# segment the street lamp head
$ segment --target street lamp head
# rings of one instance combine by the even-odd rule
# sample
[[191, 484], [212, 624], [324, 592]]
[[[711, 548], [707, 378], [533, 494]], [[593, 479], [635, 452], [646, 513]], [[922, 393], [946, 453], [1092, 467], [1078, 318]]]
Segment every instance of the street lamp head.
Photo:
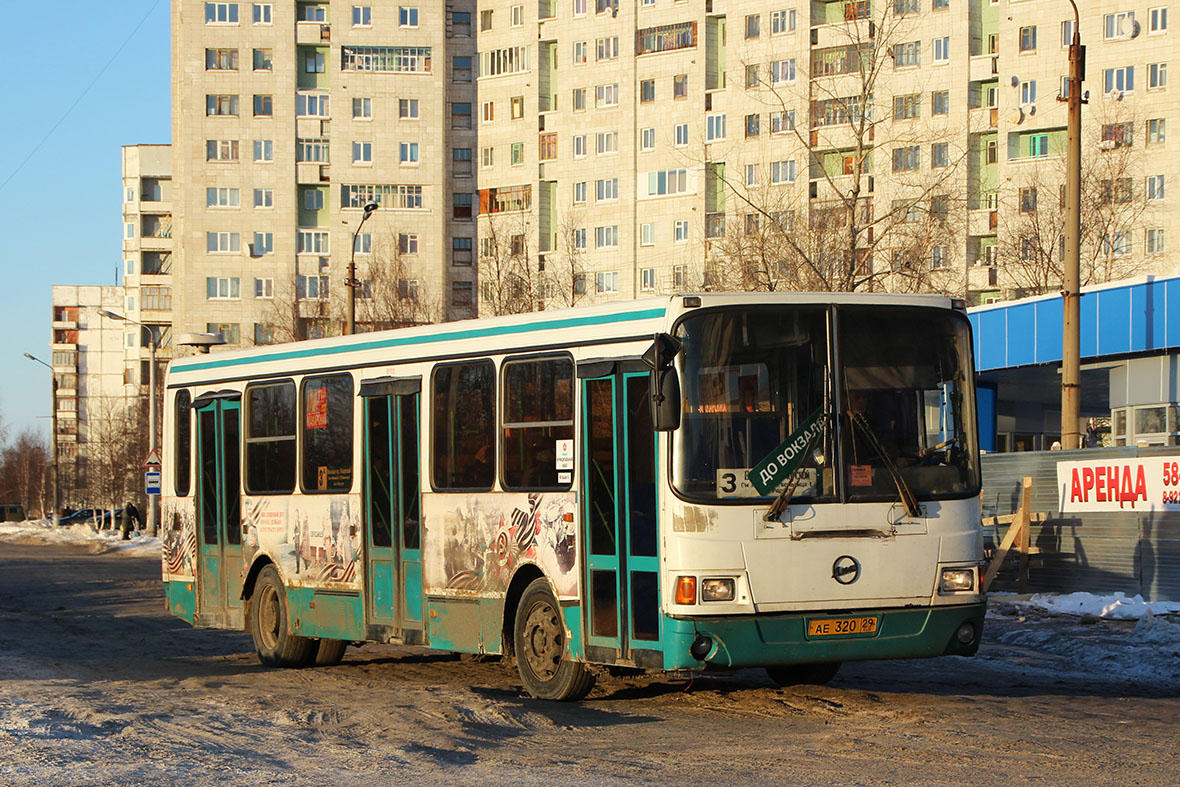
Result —
[[99, 309], [98, 312], [101, 315], [108, 318], [122, 321], [126, 319], [124, 316], [105, 309]]
[[364, 215], [364, 219], [366, 219], [379, 208], [379, 204], [375, 200], [371, 200], [363, 205]]
[[34, 356], [27, 352], [25, 352], [24, 354], [23, 352], [24, 357], [25, 357], [30, 360], [37, 361], [38, 359]]

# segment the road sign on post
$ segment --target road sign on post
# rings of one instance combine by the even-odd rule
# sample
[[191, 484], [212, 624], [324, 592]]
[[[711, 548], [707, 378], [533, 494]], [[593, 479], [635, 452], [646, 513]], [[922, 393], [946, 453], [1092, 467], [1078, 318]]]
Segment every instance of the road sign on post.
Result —
[[161, 464], [160, 454], [157, 449], [152, 448], [149, 452], [143, 463], [145, 468], [150, 468], [154, 467], [158, 469]]
[[145, 472], [145, 494], [150, 496], [154, 495], [157, 496], [161, 494], [161, 471], [157, 468], [155, 469], [150, 469]]

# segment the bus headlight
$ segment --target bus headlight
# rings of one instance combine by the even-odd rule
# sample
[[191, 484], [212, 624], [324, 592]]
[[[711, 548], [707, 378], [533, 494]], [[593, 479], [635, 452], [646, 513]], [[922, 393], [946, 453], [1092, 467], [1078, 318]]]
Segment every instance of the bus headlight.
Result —
[[971, 568], [945, 568], [941, 570], [940, 587], [940, 592], [946, 593], [968, 591], [974, 590], [975, 584], [975, 571]]
[[701, 600], [704, 602], [717, 601], [732, 601], [735, 596], [735, 581], [731, 578], [715, 578], [711, 579], [703, 579], [701, 583]]

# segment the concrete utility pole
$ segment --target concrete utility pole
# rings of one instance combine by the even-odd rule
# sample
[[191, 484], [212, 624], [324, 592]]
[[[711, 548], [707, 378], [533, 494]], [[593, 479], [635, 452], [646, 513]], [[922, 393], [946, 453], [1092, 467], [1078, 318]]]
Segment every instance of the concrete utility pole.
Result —
[[1069, 48], [1067, 143], [1065, 206], [1065, 242], [1063, 276], [1063, 352], [1061, 372], [1061, 445], [1064, 450], [1080, 449], [1080, 238], [1081, 204], [1081, 109], [1083, 102], [1082, 86], [1085, 69], [1085, 49], [1081, 44], [1079, 14], [1075, 0], [1069, 0], [1074, 13], [1073, 38]]
[[55, 526], [60, 525], [60, 483], [57, 429], [58, 385], [56, 373], [52, 366], [26, 352], [24, 357], [48, 367], [51, 373], [52, 391], [51, 434], [51, 452], [53, 467], [53, 510], [50, 519]]
[[363, 207], [363, 215], [353, 235], [351, 253], [347, 276], [345, 284], [348, 289], [346, 334], [351, 335], [355, 333], [355, 310], [356, 290], [362, 283], [356, 279], [355, 257], [356, 245], [360, 230], [366, 220], [380, 207], [376, 201], [369, 201]]

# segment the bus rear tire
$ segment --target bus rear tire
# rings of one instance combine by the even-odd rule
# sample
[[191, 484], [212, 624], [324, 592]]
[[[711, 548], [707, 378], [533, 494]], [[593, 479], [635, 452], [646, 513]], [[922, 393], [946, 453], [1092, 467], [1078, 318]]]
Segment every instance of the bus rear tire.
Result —
[[315, 656], [313, 639], [292, 634], [289, 629], [286, 592], [278, 573], [273, 565], [267, 565], [259, 573], [252, 600], [251, 631], [259, 660], [264, 665], [282, 667], [306, 667]]
[[766, 667], [765, 671], [772, 681], [780, 687], [786, 687], [796, 685], [825, 685], [833, 679], [841, 666], [841, 662], [827, 662], [825, 663], [814, 663], [785, 666]]
[[319, 639], [313, 662], [316, 667], [332, 666], [340, 663], [348, 645], [347, 641], [331, 639]]
[[514, 630], [514, 648], [518, 671], [526, 691], [535, 698], [560, 701], [582, 699], [593, 688], [595, 677], [584, 664], [569, 659], [566, 632], [559, 605], [545, 579], [539, 578], [528, 585], [521, 596], [517, 609]]

